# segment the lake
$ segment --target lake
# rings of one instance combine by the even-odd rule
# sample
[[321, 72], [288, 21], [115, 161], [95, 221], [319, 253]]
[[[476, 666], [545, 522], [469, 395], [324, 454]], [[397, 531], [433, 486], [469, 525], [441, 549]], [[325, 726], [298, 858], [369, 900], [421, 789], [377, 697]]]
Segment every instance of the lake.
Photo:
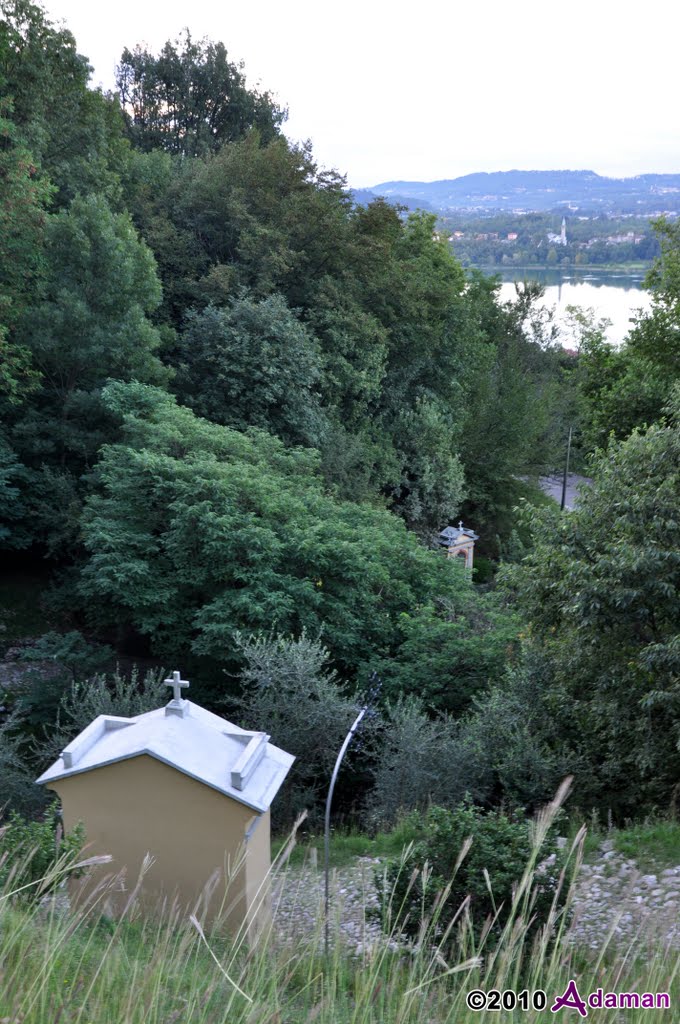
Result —
[[[546, 292], [541, 304], [556, 307], [557, 323], [563, 325], [562, 315], [567, 305], [576, 305], [593, 309], [597, 318], [607, 318], [612, 322], [606, 337], [613, 344], [621, 343], [630, 329], [630, 321], [638, 309], [649, 310], [651, 306], [651, 295], [643, 288], [644, 272], [629, 272], [599, 271], [591, 268], [557, 270], [535, 270], [507, 269], [498, 272], [502, 282], [500, 294], [502, 300], [510, 300], [515, 296], [514, 281], [533, 280], [544, 285]], [[572, 347], [569, 332], [563, 328], [561, 339], [566, 348]]]

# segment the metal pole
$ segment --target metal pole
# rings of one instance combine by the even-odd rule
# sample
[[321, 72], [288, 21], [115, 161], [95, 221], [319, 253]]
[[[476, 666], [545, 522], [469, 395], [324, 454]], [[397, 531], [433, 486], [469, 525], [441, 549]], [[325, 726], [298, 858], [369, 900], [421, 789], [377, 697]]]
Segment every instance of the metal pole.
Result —
[[329, 864], [330, 816], [332, 799], [336, 781], [342, 761], [356, 731], [369, 706], [365, 706], [357, 716], [346, 737], [338, 754], [332, 775], [325, 808], [324, 837], [325, 883], [325, 954], [328, 955], [329, 947]]
[[561, 506], [562, 511], [565, 509], [566, 499], [567, 479], [569, 470], [570, 452], [572, 437], [572, 428], [570, 426], [569, 431], [566, 458], [563, 479]]

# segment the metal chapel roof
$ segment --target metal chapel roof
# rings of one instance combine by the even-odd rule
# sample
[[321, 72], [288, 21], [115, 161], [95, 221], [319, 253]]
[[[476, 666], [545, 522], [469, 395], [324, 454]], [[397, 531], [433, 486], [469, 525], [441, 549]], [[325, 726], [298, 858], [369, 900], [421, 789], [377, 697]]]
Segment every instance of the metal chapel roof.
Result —
[[472, 530], [464, 527], [462, 521], [460, 521], [458, 527], [449, 526], [442, 530], [439, 535], [439, 543], [444, 546], [451, 546], [457, 543], [460, 538], [467, 539], [474, 541], [478, 540], [479, 536]]
[[175, 679], [168, 682], [174, 686], [175, 697], [164, 707], [130, 718], [101, 715], [85, 728], [62, 752], [59, 758], [36, 781], [42, 785], [146, 754], [259, 812], [268, 810], [295, 758], [290, 754], [271, 744], [267, 733], [244, 730], [194, 703], [179, 697], [179, 673], [175, 673]]

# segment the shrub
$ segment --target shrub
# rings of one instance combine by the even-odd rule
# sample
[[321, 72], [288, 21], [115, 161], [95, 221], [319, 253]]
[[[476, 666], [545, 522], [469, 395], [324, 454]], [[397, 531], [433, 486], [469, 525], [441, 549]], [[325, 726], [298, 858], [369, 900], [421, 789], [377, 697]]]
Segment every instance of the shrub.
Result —
[[0, 777], [2, 781], [2, 792], [0, 812], [10, 809], [31, 812], [44, 807], [44, 789], [34, 784], [35, 774], [32, 770], [27, 754], [27, 742], [23, 734], [24, 722], [20, 715], [15, 711], [0, 722]]
[[[483, 812], [467, 799], [454, 810], [433, 806], [425, 813], [413, 812], [407, 821], [418, 837], [400, 860], [392, 860], [376, 879], [383, 924], [388, 932], [396, 931], [415, 939], [428, 927], [433, 936], [440, 937], [456, 917], [464, 900], [469, 897], [468, 907], [460, 920], [471, 927], [477, 942], [489, 927], [491, 934], [498, 936], [513, 914], [513, 895], [528, 866], [533, 864], [536, 853], [531, 821], [507, 815], [501, 811]], [[563, 900], [558, 884], [560, 861], [552, 826], [541, 848], [542, 863], [535, 872], [535, 882], [530, 901], [533, 930], [546, 922], [556, 894]]]
[[167, 702], [167, 688], [164, 683], [165, 672], [150, 670], [140, 679], [139, 671], [135, 666], [127, 677], [118, 670], [109, 675], [99, 674], [80, 681], [73, 681], [61, 697], [54, 724], [45, 730], [45, 736], [34, 744], [34, 756], [41, 765], [57, 758], [63, 749], [75, 736], [100, 715], [111, 715], [123, 717], [133, 717], [155, 709]]
[[373, 786], [367, 802], [367, 814], [370, 827], [388, 827], [394, 824], [405, 811], [423, 810], [432, 802], [444, 806], [451, 806], [460, 802], [467, 792], [482, 800], [488, 789], [486, 768], [462, 740], [460, 726], [449, 716], [441, 715], [435, 718], [428, 716], [422, 702], [412, 695], [386, 704], [374, 747]]
[[20, 709], [28, 724], [32, 726], [48, 725], [54, 721], [58, 707], [70, 684], [81, 678], [88, 678], [101, 669], [113, 657], [113, 651], [108, 647], [89, 643], [78, 630], [62, 633], [51, 631], [36, 638], [20, 650], [16, 660], [26, 666], [17, 690]]
[[459, 742], [462, 753], [459, 757], [466, 767], [466, 777], [479, 780], [477, 791], [470, 784], [469, 791], [474, 799], [497, 804], [502, 800], [507, 805], [532, 811], [548, 799], [560, 780], [575, 769], [574, 757], [567, 757], [560, 747], [560, 738], [551, 722], [547, 721], [540, 701], [543, 678], [539, 665], [529, 665], [528, 657], [523, 666], [507, 671], [501, 685], [496, 685], [474, 700], [471, 712], [460, 724]]
[[[14, 891], [24, 888], [22, 896], [28, 899], [35, 899], [49, 891], [53, 891], [63, 877], [65, 867], [75, 862], [84, 844], [85, 837], [83, 824], [79, 822], [68, 835], [63, 835], [58, 804], [54, 800], [40, 821], [28, 821], [15, 812], [11, 812], [6, 825], [0, 831], [0, 889], [7, 888]], [[44, 880], [42, 885], [36, 884]]]
[[236, 642], [246, 664], [241, 674], [242, 696], [231, 701], [242, 727], [265, 730], [274, 743], [297, 756], [283, 793], [275, 806], [277, 824], [287, 821], [303, 808], [314, 810], [327, 790], [337, 753], [358, 710], [357, 705], [330, 666], [330, 651], [317, 639], [311, 639], [304, 630], [298, 638], [274, 634], [256, 634], [246, 639], [238, 633]]

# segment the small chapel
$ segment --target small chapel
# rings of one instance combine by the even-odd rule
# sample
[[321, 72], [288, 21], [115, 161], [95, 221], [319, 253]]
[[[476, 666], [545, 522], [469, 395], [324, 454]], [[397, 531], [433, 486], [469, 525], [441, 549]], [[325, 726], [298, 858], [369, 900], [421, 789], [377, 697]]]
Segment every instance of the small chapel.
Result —
[[[82, 821], [85, 827], [88, 856], [105, 853], [113, 857], [112, 869], [123, 879], [110, 907], [113, 914], [122, 910], [148, 854], [153, 859], [142, 881], [139, 896], [142, 905], [150, 910], [174, 906], [208, 924], [219, 923], [233, 933], [244, 927], [250, 936], [266, 925], [270, 918], [268, 879], [270, 864], [270, 808], [295, 758], [272, 744], [267, 733], [244, 730], [181, 696], [188, 684], [176, 671], [166, 682], [174, 693], [167, 706], [130, 718], [101, 715], [87, 726], [36, 781], [59, 794], [66, 832]], [[94, 875], [72, 882], [71, 898], [84, 898], [100, 880]]]
[[447, 558], [460, 558], [464, 560], [466, 569], [472, 570], [473, 564], [475, 541], [480, 538], [474, 531], [464, 526], [461, 519], [457, 527], [449, 526], [439, 533], [439, 544], [447, 549]]

